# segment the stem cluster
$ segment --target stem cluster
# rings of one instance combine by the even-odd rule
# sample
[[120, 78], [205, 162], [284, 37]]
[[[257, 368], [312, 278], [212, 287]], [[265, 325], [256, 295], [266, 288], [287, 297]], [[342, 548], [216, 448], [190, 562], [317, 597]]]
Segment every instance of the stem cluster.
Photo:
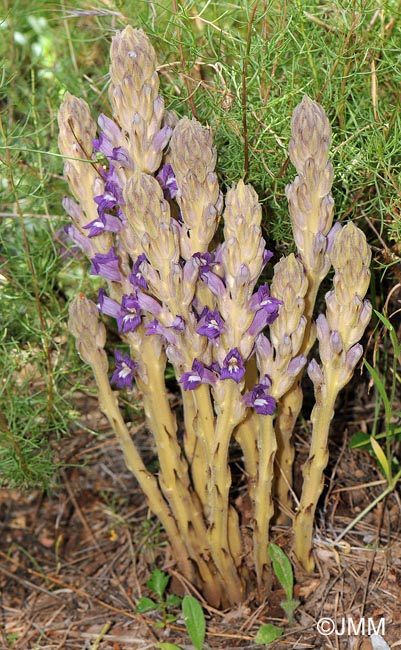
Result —
[[[194, 120], [179, 119], [165, 111], [160, 93], [154, 50], [143, 32], [129, 27], [116, 34], [111, 45], [110, 91], [113, 119], [101, 114], [96, 125], [85, 102], [67, 93], [59, 112], [59, 146], [65, 158], [65, 175], [75, 199], [67, 198], [63, 201], [72, 223], [65, 230], [91, 261], [91, 273], [105, 279], [96, 304], [81, 295], [71, 303], [69, 326], [82, 359], [92, 367], [98, 388], [100, 405], [120, 441], [127, 465], [136, 477], [152, 509], [165, 528], [179, 567], [214, 606], [232, 606], [242, 602], [256, 580], [261, 595], [270, 585], [269, 527], [276, 510], [278, 520], [291, 516], [292, 504], [289, 497], [293, 459], [291, 436], [303, 399], [299, 381], [317, 331], [321, 363], [312, 360], [307, 368], [315, 389], [310, 458], [304, 467], [304, 489], [294, 523], [295, 555], [310, 570], [313, 518], [327, 460], [327, 437], [337, 394], [350, 378], [363, 350], [358, 342], [370, 318], [370, 304], [363, 299], [368, 287], [370, 253], [363, 234], [353, 225], [332, 228], [333, 202], [330, 192], [333, 173], [328, 157], [330, 126], [322, 108], [306, 96], [294, 112], [290, 156], [299, 174], [286, 191], [298, 254], [281, 259], [275, 266], [271, 288], [259, 278], [272, 255], [266, 248], [261, 229], [261, 210], [255, 190], [241, 181], [222, 196], [216, 174], [216, 153], [210, 131]], [[147, 425], [154, 438], [159, 464], [157, 476], [148, 471], [122, 415], [113, 386], [130, 390], [135, 379], [142, 395]], [[237, 507], [231, 490], [230, 447], [234, 440], [241, 447], [249, 499], [247, 514]], [[106, 334], [98, 312], [115, 318], [123, 346], [116, 349], [115, 369], [110, 379], [105, 351]], [[165, 383], [166, 364], [173, 368], [182, 394], [184, 435], [181, 439]], [[318, 287], [332, 264], [335, 270], [334, 289], [326, 295], [327, 313], [312, 321]], [[222, 241], [216, 244], [216, 232], [221, 216], [224, 224]], [[251, 545], [253, 562], [245, 561], [245, 547]]]

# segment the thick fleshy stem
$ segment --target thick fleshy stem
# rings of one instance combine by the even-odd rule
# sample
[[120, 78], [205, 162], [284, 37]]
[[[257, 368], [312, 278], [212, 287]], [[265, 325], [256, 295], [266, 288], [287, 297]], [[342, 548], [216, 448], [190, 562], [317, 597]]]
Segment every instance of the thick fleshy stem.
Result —
[[[165, 355], [161, 353], [158, 357], [154, 354], [152, 337], [145, 337], [141, 343], [141, 351], [140, 356], [145, 369], [146, 381], [137, 377], [137, 383], [143, 394], [144, 409], [150, 431], [154, 434], [160, 466], [159, 482], [164, 496], [170, 505], [182, 538], [185, 542], [190, 558], [197, 567], [203, 584], [202, 588], [205, 592], [213, 591], [215, 603], [217, 595], [221, 596], [213, 565], [209, 566], [204, 559], [210, 555], [208, 545], [206, 528], [203, 517], [203, 510], [197, 494], [191, 488], [187, 465], [177, 440], [176, 425], [167, 397], [164, 378], [165, 366]], [[135, 356], [138, 356], [138, 350], [135, 350]]]
[[370, 277], [369, 268], [371, 253], [364, 234], [350, 222], [336, 234], [330, 256], [336, 273], [333, 280], [334, 289], [326, 294], [326, 316], [321, 314], [317, 320], [317, 332], [321, 367], [313, 358], [308, 367], [308, 373], [314, 385], [315, 393], [315, 405], [311, 414], [312, 428], [312, 437], [309, 455], [303, 471], [303, 488], [299, 508], [293, 524], [295, 555], [307, 571], [312, 571], [314, 567], [312, 552], [313, 522], [318, 500], [323, 488], [324, 480], [323, 473], [328, 461], [328, 436], [336, 399], [339, 393], [352, 377], [355, 367], [364, 352], [359, 342], [370, 319], [372, 308], [368, 300], [363, 300], [369, 285]]
[[[331, 194], [331, 187], [333, 179], [333, 168], [328, 159], [331, 136], [331, 128], [323, 107], [306, 96], [294, 110], [291, 127], [292, 135], [289, 147], [290, 158], [299, 174], [286, 189], [293, 233], [299, 256], [306, 273], [307, 289], [303, 296], [304, 300], [304, 308], [303, 313], [306, 320], [303, 340], [299, 352], [307, 356], [315, 340], [315, 329], [312, 319], [317, 295], [320, 285], [330, 266], [328, 251], [331, 241], [334, 204]], [[275, 426], [278, 444], [278, 460], [281, 470], [276, 473], [277, 481], [276, 492], [278, 499], [283, 505], [283, 514], [279, 514], [278, 521], [282, 523], [289, 520], [285, 513], [291, 506], [289, 492], [292, 482], [292, 470], [293, 454], [291, 440], [296, 421], [302, 407], [303, 396], [300, 388], [301, 372], [287, 393], [281, 398]]]
[[69, 328], [76, 338], [77, 349], [82, 359], [92, 367], [98, 390], [100, 408], [105, 414], [121, 446], [126, 464], [135, 477], [148, 500], [152, 512], [159, 518], [165, 529], [176, 557], [184, 574], [190, 579], [195, 580], [196, 576], [193, 565], [189, 558], [184, 540], [180, 534], [169, 507], [161, 493], [156, 479], [146, 468], [133, 441], [119, 409], [117, 398], [110, 386], [108, 375], [108, 365], [107, 356], [103, 348], [106, 338], [105, 329], [98, 319], [98, 311], [95, 304], [88, 300], [82, 293], [72, 301], [70, 308], [70, 315]]
[[238, 604], [243, 600], [244, 592], [244, 585], [238, 573], [238, 557], [236, 563], [230, 538], [229, 522], [230, 518], [229, 511], [230, 507], [228, 497], [231, 484], [231, 475], [228, 462], [228, 454], [229, 444], [235, 427], [243, 415], [243, 411], [240, 407], [240, 392], [237, 384], [233, 380], [229, 379], [222, 383], [221, 389], [222, 393], [214, 436], [214, 444], [212, 452], [210, 486], [211, 486], [210, 525], [208, 533], [209, 541], [215, 563], [220, 574], [224, 578], [226, 593], [231, 604]]
[[[303, 349], [307, 320], [304, 315], [305, 309], [305, 298], [308, 288], [308, 283], [304, 267], [300, 260], [292, 254], [276, 263], [271, 289], [272, 295], [282, 300], [283, 304], [280, 309], [277, 319], [273, 322], [270, 328], [272, 345], [275, 351], [275, 364], [284, 366]], [[275, 475], [274, 490], [278, 513], [275, 522], [280, 524], [289, 523], [288, 512], [291, 512], [292, 501], [290, 495], [290, 488], [292, 484], [292, 469], [294, 458], [294, 450], [292, 442], [293, 427], [302, 405], [302, 390], [297, 379], [281, 401], [275, 424], [275, 430], [277, 442], [277, 452], [275, 462]]]
[[274, 460], [277, 448], [276, 438], [273, 423], [273, 417], [265, 416], [259, 420], [258, 449], [258, 476], [255, 494], [255, 510], [254, 515], [255, 521], [253, 542], [255, 567], [258, 586], [261, 591], [268, 593], [271, 587], [271, 574], [268, 548], [269, 544], [269, 526], [274, 513], [274, 505], [272, 497], [272, 493], [274, 474]]

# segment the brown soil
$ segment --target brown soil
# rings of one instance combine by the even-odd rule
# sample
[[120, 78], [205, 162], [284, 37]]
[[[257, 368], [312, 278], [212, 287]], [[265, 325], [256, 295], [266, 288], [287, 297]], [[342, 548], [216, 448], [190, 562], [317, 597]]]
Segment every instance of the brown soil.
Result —
[[[124, 650], [156, 648], [158, 642], [178, 644], [182, 648], [192, 648], [181, 617], [163, 630], [155, 626], [161, 616], [153, 613], [138, 615], [134, 609], [139, 596], [150, 595], [145, 583], [156, 565], [172, 575], [172, 589], [181, 591], [183, 582], [177, 573], [161, 530], [150, 514], [134, 479], [125, 467], [120, 450], [93, 398], [77, 394], [77, 410], [82, 413], [81, 426], [69, 440], [60, 443], [60, 460], [68, 465], [61, 473], [58, 486], [46, 493], [39, 490], [25, 492], [6, 490], [0, 491], [0, 616], [0, 648], [17, 650]], [[269, 601], [258, 606], [251, 601], [234, 611], [223, 613], [205, 608], [207, 619], [206, 648], [257, 649], [253, 639], [260, 626], [268, 622], [284, 627], [286, 632], [271, 648], [306, 650], [310, 648], [368, 650], [372, 648], [368, 635], [377, 629], [391, 648], [401, 648], [401, 513], [399, 492], [394, 491], [337, 543], [333, 544], [351, 521], [385, 489], [385, 484], [368, 453], [349, 451], [347, 425], [342, 424], [341, 437], [333, 435], [331, 458], [335, 460], [327, 471], [327, 490], [317, 520], [315, 544], [316, 572], [311, 577], [296, 571], [296, 597], [302, 602], [296, 610], [294, 623], [290, 626], [279, 604], [284, 595], [277, 584]], [[272, 539], [290, 553], [290, 536], [286, 528], [274, 527]], [[152, 446], [139, 418], [136, 434], [146, 455], [152, 457]], [[322, 618], [333, 619], [337, 632], [325, 636], [318, 632], [317, 625]], [[297, 443], [300, 460], [305, 457], [306, 445], [299, 436]], [[350, 622], [363, 625], [355, 636]], [[98, 438], [87, 432], [89, 428], [99, 432]]]

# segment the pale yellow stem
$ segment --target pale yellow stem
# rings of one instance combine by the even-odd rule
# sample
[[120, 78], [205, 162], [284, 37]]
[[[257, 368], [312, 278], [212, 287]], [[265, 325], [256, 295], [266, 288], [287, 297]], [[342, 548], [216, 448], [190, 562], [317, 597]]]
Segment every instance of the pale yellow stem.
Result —
[[273, 418], [270, 416], [260, 416], [259, 424], [258, 439], [259, 462], [258, 463], [258, 475], [255, 493], [255, 506], [254, 547], [255, 568], [257, 577], [258, 587], [268, 592], [271, 582], [271, 574], [269, 568], [269, 556], [268, 552], [269, 538], [269, 525], [274, 513], [274, 507], [272, 497], [272, 489], [274, 473], [274, 460], [277, 447], [273, 423]]
[[91, 363], [98, 389], [100, 408], [105, 414], [117, 437], [122, 449], [126, 465], [135, 477], [148, 500], [150, 508], [160, 521], [165, 529], [173, 550], [174, 556], [185, 576], [192, 582], [196, 577], [193, 564], [189, 558], [185, 543], [179, 533], [176, 522], [168, 506], [161, 493], [156, 479], [146, 468], [137, 450], [119, 409], [116, 395], [112, 391], [104, 364], [94, 355]]
[[165, 363], [164, 353], [156, 357], [150, 339], [145, 337], [141, 345], [141, 358], [146, 370], [147, 379], [146, 383], [140, 379], [136, 380], [143, 393], [143, 402], [148, 425], [154, 436], [160, 466], [159, 481], [163, 494], [169, 503], [177, 523], [180, 534], [186, 545], [189, 555], [197, 567], [204, 585], [205, 592], [212, 590], [215, 599], [220, 592], [215, 568], [204, 559], [210, 556], [206, 527], [199, 497], [194, 493], [190, 480], [187, 466], [176, 437], [176, 424], [170, 406], [166, 392], [164, 377]]
[[274, 491], [277, 504], [276, 508], [278, 512], [277, 516], [275, 520], [277, 524], [286, 525], [290, 523], [291, 519], [288, 513], [292, 510], [293, 504], [291, 496], [292, 477], [295, 452], [292, 440], [294, 427], [302, 406], [303, 396], [299, 381], [297, 381], [287, 393], [279, 404], [278, 413], [275, 422], [275, 431], [277, 442], [277, 449], [275, 461], [275, 470]]
[[299, 508], [293, 523], [294, 541], [294, 553], [306, 571], [312, 572], [314, 568], [314, 561], [312, 555], [312, 548], [314, 517], [318, 501], [324, 487], [324, 471], [327, 465], [329, 457], [328, 446], [328, 440], [330, 424], [333, 417], [336, 398], [342, 386], [338, 384], [336, 371], [330, 368], [326, 368], [326, 384], [324, 398], [318, 395], [311, 416], [313, 428], [309, 456], [303, 468], [303, 488]]
[[[233, 380], [229, 379], [224, 382], [225, 394], [220, 406], [220, 411], [217, 417], [211, 465], [210, 488], [211, 507], [210, 514], [209, 542], [215, 564], [224, 581], [227, 598], [231, 605], [240, 603], [243, 599], [244, 587], [240, 577], [230, 548], [229, 529], [229, 491], [231, 483], [231, 475], [228, 460], [229, 445], [233, 431], [238, 422], [238, 418], [235, 414], [235, 402], [240, 399], [240, 390]], [[231, 527], [235, 521], [231, 517]]]
[[259, 417], [254, 410], [250, 410], [247, 414], [246, 419], [239, 424], [234, 433], [235, 438], [240, 445], [244, 458], [244, 463], [248, 486], [249, 497], [254, 500], [258, 469], [258, 460], [257, 433], [259, 425]]

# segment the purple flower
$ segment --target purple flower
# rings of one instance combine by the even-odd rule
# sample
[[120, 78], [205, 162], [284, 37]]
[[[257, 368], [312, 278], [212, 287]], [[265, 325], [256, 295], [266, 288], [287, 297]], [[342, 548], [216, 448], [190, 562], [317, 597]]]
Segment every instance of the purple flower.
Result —
[[97, 210], [100, 216], [107, 210], [113, 209], [120, 205], [124, 205], [123, 192], [117, 173], [113, 165], [111, 165], [110, 168], [105, 177], [106, 180], [104, 188], [104, 194], [94, 197], [94, 201], [98, 206]]
[[182, 383], [184, 390], [193, 390], [202, 383], [206, 383], [211, 384], [215, 383], [216, 378], [212, 371], [207, 368], [199, 361], [196, 358], [193, 363], [191, 372], [187, 372], [183, 374], [179, 380], [179, 383]]
[[98, 123], [102, 131], [108, 140], [112, 142], [118, 141], [122, 138], [121, 130], [115, 122], [104, 114], [101, 113], [98, 118]]
[[254, 386], [253, 390], [244, 394], [242, 401], [247, 407], [253, 407], [258, 414], [263, 415], [273, 415], [275, 410], [276, 404], [275, 399], [267, 393], [269, 387], [263, 383], [259, 383]]
[[156, 178], [163, 190], [164, 196], [168, 201], [172, 199], [177, 195], [178, 188], [175, 176], [171, 164], [165, 164], [157, 175]]
[[153, 139], [152, 144], [157, 153], [161, 153], [167, 145], [173, 131], [171, 127], [166, 125], [160, 129], [156, 134]]
[[173, 329], [162, 325], [157, 319], [153, 319], [153, 320], [146, 324], [144, 328], [147, 336], [156, 334], [161, 336], [169, 343], [173, 345], [177, 344], [177, 339], [175, 335], [169, 330]]
[[131, 331], [135, 331], [140, 324], [141, 323], [140, 306], [136, 296], [132, 294], [128, 295], [123, 295], [121, 309], [117, 319], [118, 328], [119, 332], [125, 333]]
[[90, 275], [100, 275], [105, 278], [117, 282], [121, 280], [121, 275], [119, 267], [119, 259], [115, 252], [113, 246], [107, 254], [103, 254], [97, 253], [91, 260], [92, 264], [90, 270]]
[[132, 272], [129, 278], [131, 284], [135, 287], [139, 287], [144, 289], [148, 289], [147, 283], [142, 273], [141, 268], [142, 263], [148, 261], [145, 254], [141, 254], [134, 263], [132, 268]]
[[212, 255], [208, 252], [202, 253], [197, 252], [192, 256], [196, 261], [199, 267], [199, 271], [200, 275], [207, 273], [211, 270], [211, 265], [213, 261]]
[[116, 301], [107, 296], [106, 292], [104, 288], [100, 288], [98, 294], [98, 301], [97, 306], [100, 312], [117, 319], [120, 313], [121, 309], [121, 305]]
[[93, 248], [91, 243], [87, 237], [81, 233], [79, 229], [73, 224], [68, 224], [70, 225], [64, 226], [63, 231], [68, 238], [78, 246], [80, 250], [84, 251], [88, 255], [94, 254]]
[[173, 320], [173, 321], [170, 327], [176, 332], [181, 333], [184, 331], [186, 326], [185, 321], [181, 316], [177, 315]]
[[90, 238], [95, 236], [105, 231], [115, 232], [119, 232], [121, 228], [121, 221], [116, 217], [106, 213], [102, 213], [101, 215], [94, 220], [83, 227], [85, 229], [89, 229], [88, 237]]
[[[122, 146], [114, 147], [109, 137], [106, 136], [104, 132], [101, 132], [99, 138], [92, 140], [92, 144], [94, 149], [104, 154], [105, 157], [110, 161], [115, 161], [119, 162], [121, 166], [128, 167], [132, 167], [132, 162], [127, 151]], [[116, 133], [118, 138], [120, 134]]]
[[221, 379], [227, 379], [232, 378], [237, 384], [241, 381], [245, 373], [245, 369], [243, 361], [241, 356], [238, 350], [238, 348], [234, 348], [227, 354], [223, 362], [220, 375]]
[[156, 299], [149, 295], [139, 290], [137, 293], [137, 298], [140, 308], [156, 316], [162, 312], [162, 308], [160, 304]]
[[[278, 312], [278, 308], [283, 302], [277, 299], [270, 296], [270, 292], [268, 284], [262, 284], [259, 288], [255, 294], [253, 294], [249, 302], [249, 308], [251, 311], [255, 311], [263, 309], [269, 313], [273, 313]], [[276, 318], [277, 314], [276, 315], [273, 320]]]
[[250, 299], [248, 306], [251, 311], [257, 311], [251, 325], [248, 330], [248, 334], [251, 336], [256, 336], [263, 330], [265, 326], [274, 322], [278, 315], [279, 306], [284, 303], [280, 300], [270, 296], [269, 286], [264, 283]]
[[197, 252], [192, 257], [199, 266], [199, 275], [203, 282], [205, 282], [213, 294], [219, 297], [223, 297], [226, 291], [225, 285], [222, 279], [217, 275], [211, 271], [212, 264], [214, 263], [214, 256], [208, 252], [202, 253]]
[[116, 363], [116, 367], [111, 379], [111, 383], [116, 384], [118, 388], [132, 388], [133, 385], [134, 375], [137, 368], [137, 364], [131, 359], [129, 355], [125, 355], [121, 354], [117, 349], [115, 352]]
[[98, 139], [92, 139], [92, 143], [94, 150], [102, 153], [109, 159], [111, 158], [113, 150], [113, 146], [109, 138], [102, 132], [101, 132]]
[[274, 255], [274, 253], [266, 249], [263, 252], [263, 266], [265, 266], [270, 260]]
[[217, 310], [212, 312], [208, 307], [205, 307], [200, 315], [198, 327], [196, 330], [199, 334], [206, 336], [209, 339], [213, 339], [217, 337], [221, 334], [224, 329], [224, 322], [220, 314]]

